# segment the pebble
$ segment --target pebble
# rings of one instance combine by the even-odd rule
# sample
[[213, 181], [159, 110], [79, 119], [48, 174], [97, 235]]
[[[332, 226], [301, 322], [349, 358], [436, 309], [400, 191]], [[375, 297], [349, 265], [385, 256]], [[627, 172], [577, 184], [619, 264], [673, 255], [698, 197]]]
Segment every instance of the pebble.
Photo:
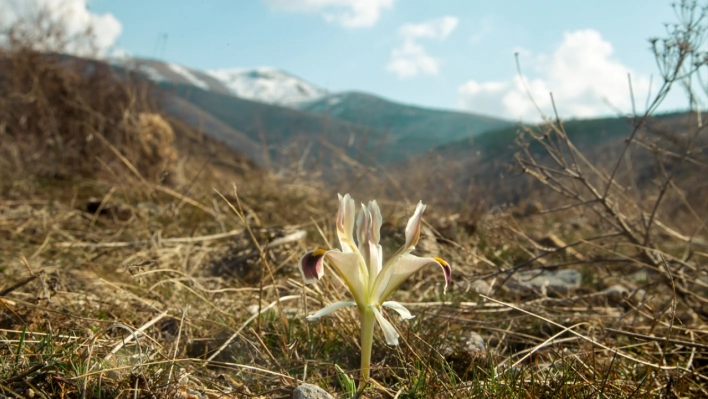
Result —
[[334, 399], [331, 395], [322, 389], [315, 385], [309, 384], [302, 384], [294, 390], [292, 395], [293, 399]]
[[485, 342], [482, 336], [473, 331], [469, 333], [469, 338], [466, 342], [466, 348], [468, 352], [472, 355], [474, 355], [486, 352]]
[[492, 287], [484, 280], [477, 280], [473, 282], [472, 282], [471, 286], [474, 291], [478, 294], [488, 295], [491, 293]]

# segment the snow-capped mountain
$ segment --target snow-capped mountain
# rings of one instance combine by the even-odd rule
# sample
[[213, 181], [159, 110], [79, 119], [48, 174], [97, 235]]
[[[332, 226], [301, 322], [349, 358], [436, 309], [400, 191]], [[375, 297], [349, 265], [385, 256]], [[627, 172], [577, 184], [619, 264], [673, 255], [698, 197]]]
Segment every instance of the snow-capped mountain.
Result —
[[[256, 151], [265, 131], [267, 143], [278, 143], [286, 148], [289, 142], [317, 142], [323, 133], [328, 138], [346, 138], [341, 148], [356, 149], [363, 154], [381, 154], [376, 162], [391, 162], [403, 160], [415, 154], [425, 153], [431, 148], [509, 126], [511, 122], [487, 116], [455, 111], [432, 109], [390, 101], [370, 94], [354, 92], [329, 93], [325, 90], [279, 69], [267, 67], [252, 69], [226, 69], [202, 71], [173, 63], [140, 58], [110, 61], [118, 69], [133, 71], [158, 84], [165, 95], [163, 101], [166, 112], [187, 121], [192, 126], [203, 129], [211, 136], [228, 143], [246, 154]], [[362, 145], [353, 145], [359, 139]]]
[[237, 97], [260, 102], [295, 108], [300, 103], [314, 101], [328, 94], [327, 91], [293, 75], [276, 68], [268, 67], [262, 67], [251, 69], [222, 69], [206, 71], [197, 70], [178, 64], [154, 60], [137, 58], [111, 60], [115, 66], [136, 71], [154, 82], [192, 86], [205, 90], [222, 94], [229, 94]]
[[276, 68], [268, 67], [260, 67], [253, 69], [224, 69], [205, 71], [209, 75], [225, 84], [233, 95], [242, 98], [268, 103], [289, 106], [295, 104], [318, 99], [328, 94], [325, 90]]

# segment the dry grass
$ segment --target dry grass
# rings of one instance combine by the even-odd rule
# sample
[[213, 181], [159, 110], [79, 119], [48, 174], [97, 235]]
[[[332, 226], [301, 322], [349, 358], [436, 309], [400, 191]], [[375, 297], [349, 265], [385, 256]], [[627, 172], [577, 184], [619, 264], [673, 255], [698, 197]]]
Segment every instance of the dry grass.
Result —
[[[103, 397], [132, 396], [286, 397], [292, 387], [304, 379], [338, 393], [335, 364], [355, 377], [358, 364], [357, 317], [343, 310], [315, 325], [305, 322], [304, 316], [320, 306], [346, 297], [341, 283], [330, 274], [318, 287], [304, 287], [295, 263], [305, 248], [335, 242], [333, 219], [334, 198], [318, 204], [313, 193], [284, 184], [277, 192], [247, 180], [237, 196], [226, 187], [223, 197], [205, 187], [192, 187], [196, 195], [189, 198], [167, 194], [157, 186], [74, 187], [78, 195], [65, 199], [52, 188], [37, 190], [34, 198], [0, 203], [2, 277], [1, 363], [0, 388], [24, 395]], [[456, 241], [442, 239], [431, 248], [454, 264], [455, 285], [445, 297], [437, 273], [419, 274], [396, 296], [418, 316], [411, 323], [397, 322], [403, 340], [399, 348], [387, 348], [378, 332], [372, 374], [376, 384], [365, 393], [365, 397], [474, 397], [478, 396], [561, 397], [607, 396], [611, 397], [704, 396], [707, 341], [705, 319], [683, 303], [665, 283], [666, 273], [631, 259], [626, 248], [617, 248], [614, 262], [605, 255], [613, 236], [591, 240], [592, 222], [565, 223], [578, 212], [570, 211], [561, 217], [539, 215], [518, 219], [510, 213], [484, 215], [471, 235], [459, 228]], [[538, 291], [519, 294], [502, 283], [521, 267], [557, 268], [579, 263], [584, 278], [581, 288], [568, 292]], [[383, 206], [389, 222], [383, 233], [385, 249], [400, 244], [407, 206], [388, 203]], [[103, 205], [129, 210], [129, 219], [83, 210], [86, 191], [109, 191]], [[537, 243], [551, 229], [578, 252], [551, 250]], [[471, 330], [481, 335], [487, 351], [470, 349]], [[604, 290], [620, 283], [627, 291]], [[300, 231], [309, 233], [302, 241]]]
[[[653, 167], [604, 168], [584, 159], [557, 119], [525, 131], [518, 162], [545, 192], [511, 208], [483, 206], [478, 188], [459, 190], [443, 167], [430, 180], [430, 170], [409, 170], [405, 179], [376, 165], [364, 165], [332, 149], [345, 169], [325, 172], [339, 176], [337, 184], [325, 185], [297, 165], [274, 176], [176, 120], [155, 114], [149, 94], [104, 77], [95, 82], [59, 61], [63, 57], [29, 52], [17, 54], [39, 61], [31, 77], [40, 84], [30, 86], [25, 75], [12, 73], [2, 88], [13, 92], [0, 122], [4, 150], [20, 155], [5, 158], [0, 195], [0, 397], [39, 398], [289, 398], [293, 387], [304, 381], [320, 385], [340, 397], [346, 397], [340, 370], [356, 379], [359, 362], [358, 323], [355, 313], [344, 309], [316, 323], [306, 323], [305, 316], [323, 305], [348, 297], [343, 284], [330, 272], [319, 286], [304, 286], [296, 262], [306, 249], [335, 245], [336, 192], [349, 192], [361, 202], [376, 194], [383, 209], [382, 245], [386, 254], [402, 243], [406, 219], [418, 197], [430, 203], [418, 252], [442, 256], [453, 265], [453, 284], [445, 296], [438, 271], [427, 270], [411, 278], [396, 295], [417, 317], [406, 323], [390, 317], [401, 334], [401, 346], [390, 348], [377, 331], [370, 387], [362, 395], [369, 398], [576, 397], [668, 398], [708, 396], [707, 257], [703, 201], [698, 170], [707, 163], [698, 151], [705, 137], [703, 124], [687, 124], [685, 131], [671, 132], [649, 145], [641, 129], [653, 112], [636, 118], [635, 133], [618, 148], [617, 166], [646, 146], [657, 153]], [[560, 290], [548, 285], [521, 288], [523, 281], [543, 272], [575, 269], [583, 279], [574, 287]], [[658, 183], [635, 188], [642, 196], [626, 188], [638, 174]], [[71, 61], [71, 65], [93, 65], [101, 71], [101, 64]], [[173, 179], [165, 181], [162, 172], [168, 168]], [[97, 83], [99, 97], [88, 97]], [[55, 151], [60, 140], [65, 151]]]

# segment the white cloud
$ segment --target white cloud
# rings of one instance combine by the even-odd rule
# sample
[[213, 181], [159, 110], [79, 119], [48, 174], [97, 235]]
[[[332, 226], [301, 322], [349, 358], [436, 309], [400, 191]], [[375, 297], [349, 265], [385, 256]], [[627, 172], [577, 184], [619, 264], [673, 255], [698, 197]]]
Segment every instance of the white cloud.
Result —
[[328, 22], [337, 23], [348, 28], [357, 28], [370, 27], [376, 24], [380, 17], [382, 10], [392, 8], [394, 0], [263, 0], [274, 9], [281, 9], [289, 11], [311, 13], [320, 13]]
[[420, 74], [436, 75], [439, 70], [438, 66], [440, 61], [437, 59], [427, 54], [424, 48], [412, 41], [405, 41], [401, 47], [393, 50], [390, 60], [386, 67], [386, 69], [401, 78], [408, 78], [416, 76]]
[[444, 17], [417, 24], [406, 24], [399, 28], [399, 34], [406, 40], [412, 40], [420, 38], [428, 38], [444, 40], [458, 25], [458, 18], [449, 16]]
[[386, 66], [386, 70], [395, 74], [400, 78], [411, 78], [422, 74], [427, 75], [435, 75], [439, 73], [439, 68], [441, 60], [428, 54], [425, 48], [419, 44], [419, 39], [435, 39], [443, 41], [454, 31], [459, 22], [457, 18], [449, 16], [444, 17], [418, 24], [406, 24], [400, 27], [398, 33], [402, 38], [402, 42], [400, 46], [392, 50], [390, 59]]
[[[531, 59], [521, 59], [527, 85], [536, 102], [546, 115], [552, 116], [552, 106], [549, 93], [552, 92], [560, 114], [565, 117], [593, 117], [615, 113], [613, 108], [626, 112], [632, 111], [627, 75], [631, 74], [635, 98], [639, 101], [645, 98], [649, 85], [649, 77], [637, 75], [631, 69], [614, 58], [612, 44], [602, 39], [598, 31], [589, 29], [565, 33], [563, 41], [551, 55], [541, 54]], [[541, 118], [527, 94], [521, 77], [516, 76], [502, 81], [478, 82], [471, 79], [458, 88], [460, 106], [469, 111], [536, 121]]]
[[[0, 0], [0, 7], [3, 11], [0, 20], [0, 26], [6, 28], [13, 25], [21, 30], [25, 36], [44, 45], [38, 50], [55, 50], [59, 47], [64, 47], [63, 51], [79, 55], [89, 55], [104, 56], [113, 48], [122, 30], [122, 24], [111, 14], [97, 14], [90, 11], [87, 6], [87, 0]], [[52, 25], [61, 27], [66, 37], [60, 38], [50, 38], [42, 37], [45, 32], [33, 25], [33, 21], [37, 21], [41, 13], [46, 13], [43, 25]], [[70, 38], [75, 38], [65, 43]], [[86, 36], [87, 31], [90, 35]]]

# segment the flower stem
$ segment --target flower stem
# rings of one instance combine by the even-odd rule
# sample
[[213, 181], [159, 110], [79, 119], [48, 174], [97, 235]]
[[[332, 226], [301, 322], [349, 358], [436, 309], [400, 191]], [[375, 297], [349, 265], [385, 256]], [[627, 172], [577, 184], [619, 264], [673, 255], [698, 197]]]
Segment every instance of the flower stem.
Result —
[[358, 389], [361, 390], [365, 387], [368, 382], [370, 375], [371, 354], [372, 350], [375, 319], [375, 315], [372, 309], [368, 308], [360, 309], [361, 331], [360, 346], [361, 344], [361, 364], [360, 379]]

